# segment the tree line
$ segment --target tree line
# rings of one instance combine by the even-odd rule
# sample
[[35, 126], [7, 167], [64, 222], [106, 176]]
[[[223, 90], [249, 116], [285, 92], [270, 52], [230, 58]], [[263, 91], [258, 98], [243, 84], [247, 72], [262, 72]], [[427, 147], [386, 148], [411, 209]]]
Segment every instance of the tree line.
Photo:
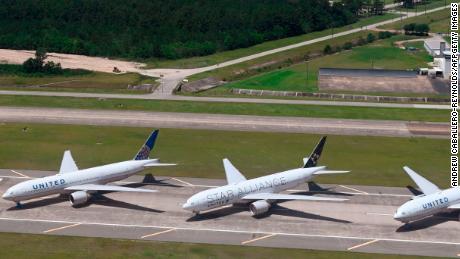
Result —
[[358, 12], [366, 1], [358, 0], [342, 0], [331, 5], [328, 0], [153, 0], [114, 0], [108, 1], [86, 0], [44, 0], [38, 1], [16, 0], [2, 0], [0, 7], [0, 48], [27, 49], [36, 49], [43, 48], [50, 52], [57, 52], [98, 56], [134, 58], [150, 58], [157, 57], [171, 59], [207, 55], [220, 51], [247, 47], [263, 42], [349, 24], [358, 21]]

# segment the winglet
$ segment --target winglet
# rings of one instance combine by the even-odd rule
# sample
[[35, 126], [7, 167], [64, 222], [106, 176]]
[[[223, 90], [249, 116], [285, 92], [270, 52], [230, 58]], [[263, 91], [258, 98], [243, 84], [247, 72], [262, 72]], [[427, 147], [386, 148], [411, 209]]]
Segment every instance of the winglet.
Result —
[[229, 184], [236, 184], [240, 182], [245, 181], [246, 179], [232, 164], [226, 157], [223, 161], [225, 171], [228, 185]]
[[64, 153], [60, 167], [59, 174], [78, 171], [78, 168], [75, 162], [72, 157], [70, 150], [66, 150]]
[[306, 162], [304, 158], [305, 165], [304, 163], [304, 168], [307, 168], [316, 166], [318, 161], [320, 157], [324, 146], [326, 141], [327, 136], [323, 136], [315, 148], [312, 153], [308, 158]]
[[159, 131], [160, 130], [154, 130], [141, 148], [136, 155], [133, 160], [144, 160], [149, 158], [149, 155], [155, 144]]
[[425, 195], [431, 194], [439, 191], [440, 189], [434, 184], [418, 174], [407, 166], [402, 167], [404, 170], [411, 178], [417, 185]]

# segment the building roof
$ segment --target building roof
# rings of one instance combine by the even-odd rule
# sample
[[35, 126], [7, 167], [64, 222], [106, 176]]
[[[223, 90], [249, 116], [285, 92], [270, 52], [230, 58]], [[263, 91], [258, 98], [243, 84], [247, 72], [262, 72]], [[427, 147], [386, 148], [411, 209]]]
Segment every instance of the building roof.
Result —
[[319, 68], [319, 76], [336, 76], [359, 77], [417, 77], [417, 71], [405, 70], [398, 70], [376, 69], [353, 69], [331, 68]]
[[446, 45], [446, 49], [450, 49], [450, 46], [444, 39], [440, 38], [434, 38], [436, 39], [431, 38], [424, 41], [425, 46], [432, 50], [439, 50], [441, 42], [444, 42]]

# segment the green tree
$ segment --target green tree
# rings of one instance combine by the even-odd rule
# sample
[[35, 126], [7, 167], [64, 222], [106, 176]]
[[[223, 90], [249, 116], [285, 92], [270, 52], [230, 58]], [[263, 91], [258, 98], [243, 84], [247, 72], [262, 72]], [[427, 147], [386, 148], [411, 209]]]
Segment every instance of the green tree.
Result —
[[330, 54], [334, 51], [332, 51], [332, 47], [328, 44], [324, 47], [323, 52], [325, 54]]

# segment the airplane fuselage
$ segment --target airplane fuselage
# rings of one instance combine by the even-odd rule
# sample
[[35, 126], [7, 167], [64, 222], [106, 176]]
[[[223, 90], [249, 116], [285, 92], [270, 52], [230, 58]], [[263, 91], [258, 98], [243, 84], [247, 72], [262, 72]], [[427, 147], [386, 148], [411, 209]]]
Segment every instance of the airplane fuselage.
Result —
[[206, 190], [198, 193], [194, 195], [188, 200], [184, 206], [185, 209], [190, 210], [197, 213], [198, 212], [236, 203], [242, 202], [242, 197], [243, 197], [249, 194], [260, 193], [277, 193], [297, 186], [309, 180], [313, 177], [313, 173], [324, 169], [326, 167], [314, 167], [310, 168], [304, 168], [294, 169], [248, 180], [235, 184], [231, 184]]
[[449, 206], [460, 203], [460, 187], [456, 187], [437, 192], [432, 194], [416, 197], [399, 207], [394, 216], [395, 219], [400, 221], [406, 223], [424, 218], [439, 213], [447, 211]]
[[5, 193], [3, 197], [5, 199], [17, 202], [34, 198], [55, 194], [61, 194], [73, 192], [64, 189], [71, 186], [86, 184], [104, 184], [124, 179], [144, 169], [144, 165], [149, 163], [153, 160], [128, 160], [130, 161], [119, 162], [72, 172], [54, 175], [30, 180], [19, 183], [9, 188]]

